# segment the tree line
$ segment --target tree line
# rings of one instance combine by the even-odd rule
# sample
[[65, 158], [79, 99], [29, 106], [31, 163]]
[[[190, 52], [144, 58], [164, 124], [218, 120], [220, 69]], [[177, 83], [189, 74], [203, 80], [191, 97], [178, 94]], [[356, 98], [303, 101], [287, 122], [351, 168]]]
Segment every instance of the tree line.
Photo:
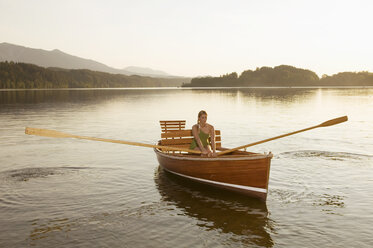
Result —
[[74, 70], [57, 68], [46, 68], [37, 66], [33, 64], [9, 62], [0, 62], [0, 88], [5, 89], [22, 89], [45, 88], [107, 88], [130, 87], [165, 87], [180, 86], [191, 79], [183, 78], [157, 78], [134, 75], [130, 76], [119, 74], [113, 74], [83, 69]]
[[186, 78], [158, 78], [139, 76], [135, 75], [131, 76], [120, 74], [113, 74], [83, 69], [75, 70], [56, 68], [46, 68], [37, 66], [32, 64], [9, 62], [0, 62], [0, 89], [22, 89], [45, 88], [107, 88], [130, 87], [173, 87], [177, 86], [190, 87], [287, 87], [318, 86], [373, 86], [373, 73], [367, 72], [342, 72], [331, 76], [323, 75], [320, 79], [317, 74], [309, 70], [297, 68], [292, 66], [282, 65], [275, 67], [264, 67], [243, 71], [240, 76], [235, 72], [217, 77], [200, 77], [194, 78], [188, 83], [190, 79]]
[[183, 87], [291, 87], [314, 86], [373, 86], [373, 73], [367, 72], [342, 72], [331, 76], [323, 75], [320, 79], [317, 74], [309, 70], [297, 68], [292, 66], [285, 65], [281, 65], [273, 68], [267, 67], [256, 68], [256, 70], [247, 70], [242, 72], [240, 76], [235, 72], [217, 77], [201, 77], [193, 78], [189, 84], [183, 84]]

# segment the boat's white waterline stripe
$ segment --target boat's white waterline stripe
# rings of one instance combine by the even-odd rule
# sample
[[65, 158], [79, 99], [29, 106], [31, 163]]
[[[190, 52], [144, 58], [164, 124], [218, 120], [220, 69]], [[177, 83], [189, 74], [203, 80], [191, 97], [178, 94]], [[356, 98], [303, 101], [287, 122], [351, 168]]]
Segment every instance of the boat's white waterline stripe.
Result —
[[171, 171], [163, 167], [165, 170], [169, 172], [177, 175], [183, 177], [199, 181], [212, 184], [220, 185], [234, 188], [246, 190], [251, 191], [259, 192], [263, 193], [267, 193], [267, 190], [265, 189], [253, 187], [247, 186], [238, 185], [226, 183], [214, 181], [209, 180], [205, 179], [198, 178], [185, 175]]

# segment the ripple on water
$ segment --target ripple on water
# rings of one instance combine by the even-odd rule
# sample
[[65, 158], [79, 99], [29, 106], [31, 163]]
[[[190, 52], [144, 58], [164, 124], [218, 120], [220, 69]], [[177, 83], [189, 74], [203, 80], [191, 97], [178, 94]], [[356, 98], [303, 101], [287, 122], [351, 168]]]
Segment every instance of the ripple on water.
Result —
[[70, 171], [75, 170], [87, 169], [89, 167], [34, 167], [30, 168], [25, 168], [14, 170], [5, 171], [0, 173], [0, 178], [3, 180], [25, 181], [29, 181], [30, 179], [43, 178], [50, 176], [57, 175], [62, 175]]
[[[36, 204], [43, 203], [40, 201], [46, 201], [50, 195], [56, 194], [57, 190], [53, 187], [57, 185], [57, 182], [72, 177], [67, 177], [59, 178], [59, 180], [43, 180], [45, 179], [63, 175], [63, 176], [70, 175], [83, 169], [87, 169], [87, 167], [35, 167], [33, 168], [24, 168], [0, 172], [0, 183], [2, 187], [0, 189], [0, 207], [3, 207], [3, 211], [11, 211], [9, 212], [17, 211], [18, 207], [24, 206], [24, 207]], [[12, 218], [16, 218], [16, 215], [12, 215]], [[23, 210], [22, 214], [28, 212]]]
[[[57, 245], [62, 243], [66, 243], [66, 236], [68, 238], [70, 245], [75, 246], [82, 244], [86, 246], [108, 247], [113, 241], [122, 242], [126, 245], [121, 247], [148, 247], [150, 243], [155, 247], [164, 247], [164, 243], [185, 244], [180, 247], [198, 247], [201, 241], [198, 237], [198, 235], [193, 224], [185, 222], [182, 217], [178, 216], [172, 218], [172, 222], [169, 218], [164, 218], [155, 214], [151, 214], [148, 210], [134, 208], [128, 211], [108, 212], [97, 214], [88, 214], [84, 217], [76, 218], [50, 219], [48, 220], [36, 219], [31, 222], [32, 229], [27, 242], [32, 246], [37, 246], [44, 243], [51, 245]], [[136, 214], [139, 211], [146, 215]]]
[[352, 160], [350, 159], [358, 160], [373, 159], [373, 155], [359, 154], [355, 153], [341, 152], [326, 151], [314, 150], [298, 150], [300, 151], [296, 151], [284, 152], [278, 155], [278, 158], [284, 157], [295, 158], [319, 158], [331, 160], [343, 161]]
[[280, 202], [284, 205], [289, 205], [298, 204], [302, 205], [306, 202], [308, 206], [320, 207], [322, 211], [325, 211], [331, 214], [337, 214], [337, 210], [345, 207], [346, 197], [342, 195], [330, 193], [316, 193], [304, 190], [302, 191], [294, 191], [296, 190], [274, 188], [269, 191], [270, 196], [272, 199], [272, 201]]

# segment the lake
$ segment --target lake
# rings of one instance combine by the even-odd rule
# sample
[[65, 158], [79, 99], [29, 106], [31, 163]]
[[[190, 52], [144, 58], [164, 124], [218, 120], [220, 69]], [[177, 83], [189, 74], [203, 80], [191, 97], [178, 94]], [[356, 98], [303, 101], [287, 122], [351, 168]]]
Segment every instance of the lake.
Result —
[[[0, 91], [0, 247], [248, 247], [372, 247], [373, 191], [373, 88], [262, 88], [200, 89], [155, 88], [151, 89], [106, 89], [26, 90]], [[349, 121], [331, 127], [319, 128], [252, 147], [248, 150], [261, 153], [271, 151], [274, 155], [271, 165], [269, 192], [266, 203], [244, 196], [218, 190], [183, 180], [160, 169], [154, 151], [149, 148], [83, 140], [50, 138], [24, 135], [25, 127], [47, 128], [80, 135], [155, 144], [160, 138], [159, 120], [186, 120], [187, 129], [196, 123], [198, 111], [207, 110], [209, 122], [222, 132], [222, 147], [235, 147], [313, 126], [333, 118], [348, 115]]]

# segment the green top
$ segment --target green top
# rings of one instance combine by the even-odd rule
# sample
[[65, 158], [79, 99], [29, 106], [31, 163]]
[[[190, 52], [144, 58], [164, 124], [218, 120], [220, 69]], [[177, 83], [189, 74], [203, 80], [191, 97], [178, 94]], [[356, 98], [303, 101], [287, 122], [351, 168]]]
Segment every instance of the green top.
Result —
[[[200, 129], [199, 136], [199, 137], [203, 146], [204, 147], [208, 147], [206, 146], [210, 145], [210, 143], [209, 139], [210, 135], [205, 133], [201, 130]], [[195, 139], [194, 137], [190, 145], [190, 149], [192, 150], [196, 148], [197, 147], [198, 147], [197, 143]]]

